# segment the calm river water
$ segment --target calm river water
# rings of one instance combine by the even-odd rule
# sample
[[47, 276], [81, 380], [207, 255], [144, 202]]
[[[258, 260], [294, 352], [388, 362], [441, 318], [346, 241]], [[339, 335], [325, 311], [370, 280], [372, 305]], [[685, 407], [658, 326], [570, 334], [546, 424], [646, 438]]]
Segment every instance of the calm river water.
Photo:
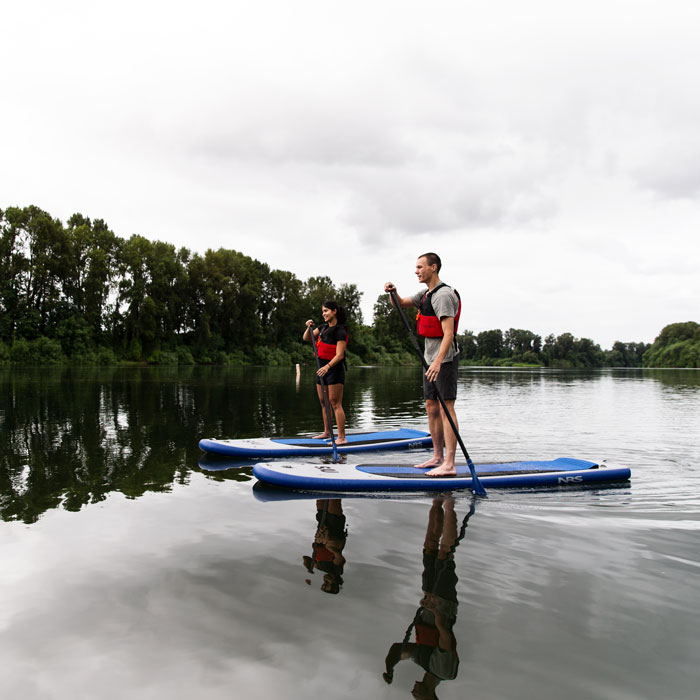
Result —
[[[111, 699], [392, 698], [587, 700], [696, 699], [700, 683], [700, 371], [547, 371], [462, 369], [457, 407], [463, 438], [475, 462], [565, 456], [614, 461], [632, 468], [629, 485], [588, 490], [494, 491], [474, 504], [470, 492], [434, 497], [349, 498], [324, 504], [305, 498], [274, 498], [254, 485], [250, 466], [209, 472], [196, 443], [202, 437], [244, 437], [318, 431], [321, 419], [309, 368], [297, 380], [293, 370], [249, 368], [2, 370], [0, 379], [0, 696], [24, 699]], [[344, 402], [350, 428], [405, 426], [425, 428], [418, 369], [351, 368]], [[304, 564], [319, 545], [317, 512], [323, 523], [325, 565], [310, 572]], [[449, 545], [466, 522], [450, 566], [430, 553]], [[373, 456], [418, 460], [428, 451]]]

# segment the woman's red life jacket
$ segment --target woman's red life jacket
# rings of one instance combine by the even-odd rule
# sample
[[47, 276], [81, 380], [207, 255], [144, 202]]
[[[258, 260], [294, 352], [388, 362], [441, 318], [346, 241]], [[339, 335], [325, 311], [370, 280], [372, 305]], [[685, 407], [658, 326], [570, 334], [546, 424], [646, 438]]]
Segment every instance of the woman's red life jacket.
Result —
[[417, 644], [431, 647], [437, 647], [439, 643], [439, 632], [436, 627], [431, 626], [421, 623], [415, 624], [416, 642]]
[[[336, 356], [336, 347], [337, 343], [328, 343], [322, 340], [323, 330], [322, 328], [316, 342], [317, 352], [320, 359], [331, 360]], [[349, 341], [349, 335], [346, 329], [346, 348]]]
[[[431, 291], [425, 293], [422, 298], [416, 318], [417, 327], [417, 331], [420, 336], [434, 338], [443, 337], [444, 333], [442, 329], [442, 325], [434, 310], [430, 300], [431, 295], [442, 287], [449, 287], [444, 283], [440, 283]], [[462, 309], [460, 294], [455, 290], [453, 290], [458, 300], [458, 309], [454, 319], [454, 335], [457, 336], [458, 324]]]

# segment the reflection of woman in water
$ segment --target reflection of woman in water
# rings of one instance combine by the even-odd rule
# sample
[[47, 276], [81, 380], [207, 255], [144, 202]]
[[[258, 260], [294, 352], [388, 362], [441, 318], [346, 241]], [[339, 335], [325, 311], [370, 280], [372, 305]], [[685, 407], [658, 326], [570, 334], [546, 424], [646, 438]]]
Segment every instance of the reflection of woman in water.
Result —
[[[328, 593], [337, 594], [343, 582], [342, 575], [345, 560], [342, 553], [347, 538], [346, 525], [346, 519], [342, 510], [342, 501], [338, 499], [325, 499], [316, 501], [316, 518], [318, 525], [312, 547], [312, 556], [303, 556], [303, 564], [309, 573], [314, 573], [314, 569], [318, 569], [324, 573], [321, 590]], [[309, 586], [311, 581], [307, 579]]]
[[[459, 541], [457, 534], [457, 525], [453, 498], [440, 498], [434, 500], [430, 512], [423, 553], [422, 599], [414, 619], [407, 631], [404, 641], [392, 644], [386, 659], [386, 672], [382, 675], [387, 683], [392, 683], [394, 667], [400, 660], [411, 659], [425, 671], [423, 679], [414, 684], [412, 695], [418, 700], [432, 700], [436, 699], [435, 689], [442, 680], [455, 679], [460, 661], [456, 651], [456, 639], [452, 631], [455, 623], [458, 604], [456, 588], [458, 579], [455, 570], [454, 551]], [[412, 629], [415, 629], [415, 642], [408, 643]]]

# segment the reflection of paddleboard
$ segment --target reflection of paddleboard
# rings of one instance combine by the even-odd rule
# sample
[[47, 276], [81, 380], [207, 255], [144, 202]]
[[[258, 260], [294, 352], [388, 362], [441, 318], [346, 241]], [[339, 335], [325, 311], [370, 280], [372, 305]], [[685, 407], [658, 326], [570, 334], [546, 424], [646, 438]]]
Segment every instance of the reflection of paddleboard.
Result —
[[426, 494], [418, 492], [396, 492], [386, 493], [366, 491], [342, 492], [338, 491], [333, 493], [316, 491], [303, 491], [275, 486], [256, 480], [251, 490], [256, 501], [263, 502], [284, 502], [300, 500], [314, 500], [323, 499], [336, 500], [389, 498], [395, 501], [421, 500], [426, 498]]
[[[430, 477], [425, 475], [426, 469], [417, 469], [409, 465], [373, 464], [347, 465], [277, 462], [255, 464], [253, 475], [262, 482], [288, 488], [326, 492], [379, 491], [443, 491], [457, 489], [471, 488], [472, 481], [467, 465], [459, 465], [457, 477]], [[608, 466], [604, 463], [568, 458], [560, 458], [547, 461], [526, 461], [475, 465], [477, 476], [485, 488], [572, 486], [629, 480], [631, 473], [629, 468]]]
[[[314, 439], [310, 437], [297, 436], [286, 438], [260, 438], [221, 440], [215, 439], [202, 439], [199, 443], [199, 448], [208, 453], [241, 458], [260, 457], [307, 456], [333, 453], [331, 439]], [[429, 446], [433, 443], [428, 433], [411, 429], [399, 429], [374, 432], [350, 433], [346, 435], [347, 444], [337, 445], [337, 452], [342, 453]]]
[[198, 465], [201, 470], [209, 472], [217, 472], [231, 470], [239, 470], [247, 468], [252, 469], [256, 462], [252, 459], [244, 460], [204, 454], [198, 459]]

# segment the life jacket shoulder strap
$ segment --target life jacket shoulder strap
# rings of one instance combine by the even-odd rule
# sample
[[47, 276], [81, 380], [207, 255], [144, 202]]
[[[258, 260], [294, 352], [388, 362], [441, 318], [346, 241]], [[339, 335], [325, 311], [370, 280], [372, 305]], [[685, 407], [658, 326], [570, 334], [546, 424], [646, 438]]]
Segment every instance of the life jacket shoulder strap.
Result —
[[461, 298], [458, 291], [445, 283], [441, 282], [432, 290], [426, 291], [421, 299], [421, 306], [427, 298], [430, 302], [430, 297], [442, 287], [446, 287], [454, 292], [458, 299], [461, 300]]

